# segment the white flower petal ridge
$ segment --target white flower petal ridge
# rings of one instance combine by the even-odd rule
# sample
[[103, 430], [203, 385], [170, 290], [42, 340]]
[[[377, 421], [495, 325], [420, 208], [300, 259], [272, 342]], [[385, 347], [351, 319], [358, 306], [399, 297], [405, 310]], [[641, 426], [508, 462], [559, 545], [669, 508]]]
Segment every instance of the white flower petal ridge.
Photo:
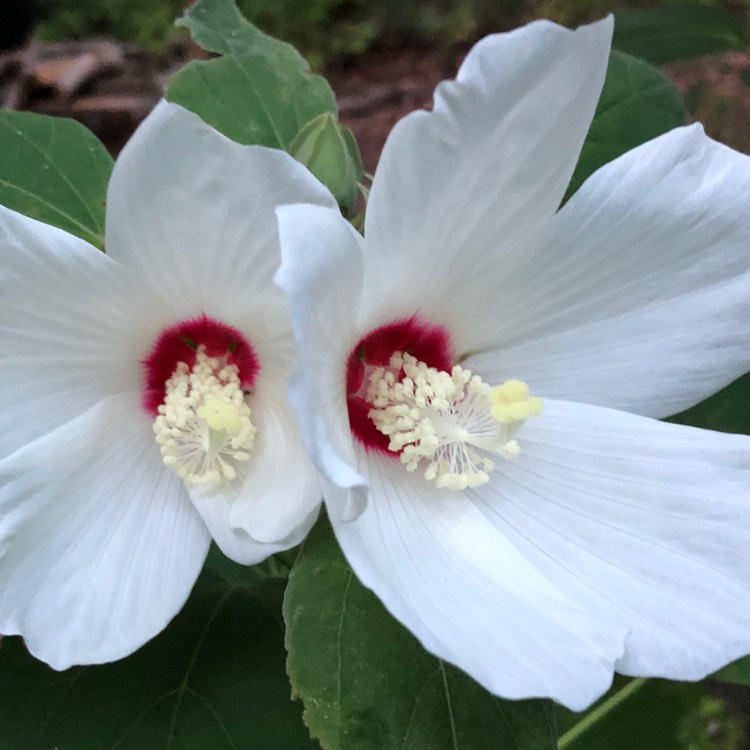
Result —
[[430, 652], [460, 667], [493, 693], [512, 698], [550, 697], [575, 710], [585, 709], [610, 686], [615, 669], [630, 675], [697, 680], [750, 651], [750, 438], [688, 428], [653, 420], [698, 402], [750, 367], [750, 204], [750, 159], [712, 141], [697, 127], [678, 129], [624, 155], [596, 173], [559, 209], [600, 94], [608, 59], [613, 22], [609, 19], [573, 31], [545, 22], [486, 38], [469, 53], [456, 79], [437, 87], [433, 112], [413, 112], [390, 134], [373, 181], [363, 239], [334, 211], [310, 204], [277, 208], [282, 254], [277, 280], [289, 296], [299, 355], [291, 396], [322, 483], [333, 530], [355, 573]]

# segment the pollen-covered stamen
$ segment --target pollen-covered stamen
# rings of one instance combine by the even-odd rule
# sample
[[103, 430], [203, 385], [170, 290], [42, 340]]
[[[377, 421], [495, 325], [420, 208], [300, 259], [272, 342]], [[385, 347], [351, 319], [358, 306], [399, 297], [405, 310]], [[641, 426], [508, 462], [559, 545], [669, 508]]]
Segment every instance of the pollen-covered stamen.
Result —
[[166, 396], [158, 411], [153, 427], [165, 464], [190, 484], [215, 488], [224, 481], [236, 479], [239, 465], [249, 460], [256, 432], [251, 420], [251, 411], [241, 386], [237, 366], [208, 356], [203, 347], [199, 347], [192, 368], [183, 362], [178, 363], [176, 370], [166, 384]]
[[542, 409], [541, 399], [530, 395], [526, 384], [518, 380], [509, 380], [499, 386], [491, 387], [470, 371], [459, 366], [453, 367], [450, 373], [430, 367], [408, 354], [398, 352], [392, 356], [389, 368], [378, 368], [370, 374], [367, 399], [372, 406], [368, 416], [380, 432], [389, 438], [388, 450], [400, 453], [400, 460], [410, 472], [423, 464], [425, 478], [440, 487], [458, 490], [481, 485], [489, 480], [489, 472], [495, 467], [491, 456], [511, 458], [521, 451], [514, 437], [526, 418], [540, 414]]

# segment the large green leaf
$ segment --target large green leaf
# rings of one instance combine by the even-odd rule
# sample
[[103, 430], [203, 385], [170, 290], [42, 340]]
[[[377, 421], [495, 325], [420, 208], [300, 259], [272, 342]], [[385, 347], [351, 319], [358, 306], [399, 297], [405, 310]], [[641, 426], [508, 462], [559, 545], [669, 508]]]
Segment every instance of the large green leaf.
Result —
[[171, 80], [166, 91], [166, 98], [190, 109], [227, 136], [241, 143], [263, 145], [287, 150], [298, 133], [310, 120], [326, 112], [336, 112], [335, 96], [326, 80], [310, 73], [307, 63], [291, 46], [265, 35], [242, 17], [232, 0], [200, 0], [186, 12], [180, 23], [189, 28], [196, 41], [211, 51], [223, 53], [223, 57], [206, 61], [194, 61], [182, 68]]
[[218, 750], [257, 748], [265, 750], [310, 750], [319, 746], [310, 739], [301, 719], [301, 705], [292, 701], [284, 667], [283, 632], [280, 609], [283, 581], [262, 579], [250, 568], [245, 576], [238, 567], [233, 573], [227, 565], [224, 579], [211, 572], [204, 574], [188, 604], [164, 633], [131, 657], [111, 665], [76, 668], [58, 674], [30, 657], [19, 638], [4, 639], [0, 651], [0, 747], [4, 750]]
[[684, 125], [687, 120], [687, 111], [679, 93], [662, 73], [647, 63], [625, 54], [613, 51], [610, 58], [606, 79], [601, 97], [569, 188], [569, 195], [576, 191], [585, 179], [600, 167], [629, 150], [677, 126]]
[[617, 13], [616, 18], [613, 44], [616, 49], [641, 58], [656, 65], [732, 50], [742, 49], [744, 45], [744, 31], [741, 23], [722, 8], [715, 5], [700, 5], [685, 2], [644, 10], [624, 10]]
[[553, 750], [556, 746], [556, 730], [551, 704], [543, 701], [506, 702], [491, 695], [460, 671], [428, 654], [410, 633], [397, 623], [369, 590], [363, 587], [347, 564], [326, 522], [321, 520], [305, 542], [293, 568], [285, 597], [284, 615], [287, 626], [288, 670], [295, 690], [305, 702], [305, 722], [326, 750], [403, 750], [408, 748], [436, 750]]
[[0, 112], [0, 204], [31, 217], [56, 226], [80, 237], [99, 247], [103, 247], [106, 188], [113, 164], [112, 159], [98, 139], [80, 123], [71, 120], [28, 113], [4, 110]]

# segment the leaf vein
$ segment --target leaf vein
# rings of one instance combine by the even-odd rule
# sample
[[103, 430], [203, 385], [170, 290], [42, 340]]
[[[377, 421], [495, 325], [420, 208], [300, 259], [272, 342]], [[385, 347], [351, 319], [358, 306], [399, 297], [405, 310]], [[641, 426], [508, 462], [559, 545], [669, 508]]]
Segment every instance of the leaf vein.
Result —
[[235, 57], [231, 58], [243, 76], [247, 81], [249, 86], [254, 92], [262, 110], [278, 142], [280, 148], [285, 149], [287, 145], [278, 128], [266, 104], [247, 70], [239, 63]]
[[210, 702], [205, 697], [187, 686], [186, 692], [192, 695], [197, 699], [202, 702], [216, 722], [217, 726], [221, 729], [228, 742], [233, 750], [238, 750], [227, 728], [216, 710]]
[[103, 235], [95, 233], [87, 226], [65, 211], [37, 195], [19, 186], [0, 178], [0, 185], [9, 189], [14, 190], [26, 197], [31, 199], [51, 210], [67, 220], [83, 232], [97, 244], [101, 246], [103, 243]]
[[454, 750], [459, 750], [455, 719], [445, 666], [444, 660], [439, 660], [439, 667], [442, 677], [443, 686], [450, 723], [452, 739]]
[[26, 142], [45, 159], [46, 162], [50, 164], [68, 186], [72, 192], [79, 200], [91, 218], [93, 225], [100, 233], [103, 228], [88, 202], [75, 185], [63, 171], [56, 162], [51, 159], [41, 148], [38, 144], [21, 131], [13, 128], [6, 122], [0, 118], [0, 124], [12, 133]]
[[219, 611], [226, 601], [231, 596], [241, 587], [234, 585], [225, 592], [216, 603], [196, 644], [191, 658], [180, 686], [176, 690], [177, 698], [174, 710], [167, 740], [167, 750], [171, 747], [174, 739], [178, 716], [181, 708], [183, 698], [188, 689], [188, 682], [200, 651], [207, 635]]
[[406, 725], [403, 739], [400, 750], [406, 750], [406, 742], [413, 722], [416, 716], [417, 707], [422, 695], [427, 687], [427, 686], [435, 677], [440, 675], [440, 670], [437, 669], [427, 677], [417, 694], [415, 698], [413, 708]]
[[342, 647], [342, 635], [349, 594], [354, 574], [350, 569], [342, 598], [342, 605], [337, 632], [337, 680], [336, 703], [338, 718], [338, 729], [337, 733], [339, 740], [339, 745], [341, 745], [342, 719], [341, 698], [342, 692], [342, 664], [343, 660]]

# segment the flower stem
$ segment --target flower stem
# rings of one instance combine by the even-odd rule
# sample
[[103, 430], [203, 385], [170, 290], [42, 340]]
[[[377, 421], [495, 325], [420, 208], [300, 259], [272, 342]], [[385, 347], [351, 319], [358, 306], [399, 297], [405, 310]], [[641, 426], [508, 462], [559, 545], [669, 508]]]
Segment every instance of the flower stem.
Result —
[[560, 737], [558, 741], [558, 750], [567, 750], [585, 733], [640, 690], [649, 681], [644, 678], [636, 678], [601, 703], [593, 710]]

